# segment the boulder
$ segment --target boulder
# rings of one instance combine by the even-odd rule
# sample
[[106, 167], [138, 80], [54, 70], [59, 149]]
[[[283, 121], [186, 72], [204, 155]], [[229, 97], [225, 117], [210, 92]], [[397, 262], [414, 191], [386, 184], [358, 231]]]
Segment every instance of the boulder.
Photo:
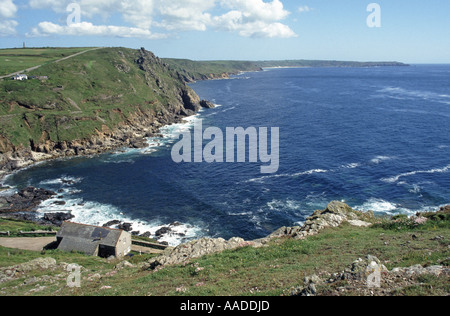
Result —
[[103, 227], [109, 227], [113, 226], [118, 225], [122, 222], [118, 220], [113, 220], [111, 221], [110, 221], [103, 225]]
[[55, 192], [43, 189], [39, 189], [32, 187], [28, 187], [13, 195], [4, 197], [1, 202], [3, 203], [2, 211], [11, 212], [27, 211], [31, 211], [35, 208], [42, 202], [51, 198], [57, 194]]
[[203, 108], [211, 109], [215, 108], [215, 106], [212, 102], [205, 100], [201, 100], [200, 102], [200, 106]]
[[173, 231], [172, 230], [170, 227], [162, 227], [162, 228], [155, 232], [155, 236], [160, 237], [163, 235], [167, 234]]
[[317, 293], [317, 286], [323, 283], [323, 281], [316, 275], [312, 275], [304, 278], [304, 285], [296, 288], [291, 292], [291, 296], [315, 296]]
[[233, 238], [228, 241], [221, 238], [216, 239], [206, 238], [201, 238], [203, 239], [196, 240], [186, 244], [181, 245], [173, 249], [168, 249], [163, 255], [151, 260], [148, 265], [150, 269], [154, 269], [159, 266], [183, 264], [189, 261], [189, 260], [202, 257], [206, 255], [222, 252], [226, 250], [230, 250], [249, 245], [241, 238]]
[[118, 229], [123, 230], [127, 232], [131, 232], [132, 230], [132, 223], [123, 223], [119, 225], [118, 228]]
[[44, 216], [44, 220], [49, 222], [56, 226], [61, 226], [63, 222], [73, 219], [75, 216], [72, 215], [69, 210], [69, 212], [45, 213]]

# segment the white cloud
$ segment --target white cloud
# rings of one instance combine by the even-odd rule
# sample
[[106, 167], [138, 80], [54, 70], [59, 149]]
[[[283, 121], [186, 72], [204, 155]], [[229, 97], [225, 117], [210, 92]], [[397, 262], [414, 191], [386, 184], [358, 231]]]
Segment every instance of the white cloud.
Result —
[[308, 7], [310, 6], [302, 6], [298, 8], [298, 12], [303, 13], [312, 11], [315, 9]]
[[266, 3], [261, 0], [221, 0], [222, 6], [233, 9], [227, 13], [214, 18], [214, 26], [218, 29], [236, 32], [240, 35], [246, 37], [288, 38], [297, 36], [293, 30], [288, 26], [279, 22], [287, 17], [290, 13], [284, 9], [283, 5], [280, 0], [275, 0]]
[[17, 12], [17, 8], [15, 4], [14, 4], [12, 0], [0, 0], [0, 19], [3, 19], [14, 18]]
[[238, 11], [242, 12], [246, 20], [251, 21], [263, 21], [267, 22], [272, 21], [277, 21], [285, 19], [289, 14], [289, 12], [285, 10], [283, 5], [280, 0], [274, 0], [271, 2], [265, 2], [261, 0], [221, 0], [222, 6], [231, 8]]
[[99, 25], [95, 25], [89, 22], [84, 22], [72, 24], [69, 26], [63, 26], [49, 22], [40, 22], [38, 26], [32, 29], [31, 33], [27, 34], [28, 36], [33, 37], [56, 35], [83, 36], [104, 36], [128, 38], [133, 37], [139, 38], [156, 39], [167, 37], [165, 34], [157, 34], [153, 33], [149, 30], [139, 28], [119, 26]]
[[[272, 0], [268, 3], [261, 0], [77, 0], [81, 8], [82, 25], [78, 26], [78, 29], [69, 29], [65, 26], [56, 27], [57, 25], [50, 22], [42, 22], [29, 34], [34, 35], [80, 34], [89, 35], [89, 31], [94, 35], [158, 38], [162, 36], [152, 34], [154, 29], [167, 33], [166, 36], [183, 31], [205, 31], [209, 29], [233, 32], [246, 37], [293, 37], [297, 35], [288, 26], [280, 22], [290, 14], [284, 7], [280, 0]], [[74, 0], [29, 0], [29, 7], [34, 8], [46, 8], [62, 14], [66, 14], [66, 6]], [[128, 27], [120, 26], [96, 25], [92, 24], [95, 17], [102, 17], [104, 23], [117, 14], [121, 16], [123, 21], [132, 26]]]
[[205, 31], [211, 22], [211, 14], [207, 12], [215, 7], [216, 0], [186, 0], [182, 1], [178, 0], [159, 0], [157, 7], [158, 7], [158, 13], [161, 17], [161, 22], [156, 22], [155, 26], [161, 27], [170, 31], [188, 31], [190, 30]]
[[18, 26], [18, 22], [14, 20], [0, 20], [0, 36], [8, 36], [16, 34], [16, 27]]
[[17, 7], [12, 0], [0, 0], [0, 36], [4, 36], [13, 35], [16, 33], [16, 27], [18, 26], [18, 22], [12, 19], [16, 16], [17, 11]]

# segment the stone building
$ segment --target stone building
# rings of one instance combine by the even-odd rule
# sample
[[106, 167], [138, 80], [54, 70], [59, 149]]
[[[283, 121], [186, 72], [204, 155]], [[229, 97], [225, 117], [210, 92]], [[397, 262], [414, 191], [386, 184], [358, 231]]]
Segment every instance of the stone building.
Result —
[[57, 235], [58, 248], [57, 249], [68, 252], [81, 252], [93, 256], [97, 256], [107, 258], [111, 256], [120, 257], [126, 256], [131, 250], [132, 238], [131, 234], [122, 230], [87, 225], [68, 222], [64, 222], [60, 230]]

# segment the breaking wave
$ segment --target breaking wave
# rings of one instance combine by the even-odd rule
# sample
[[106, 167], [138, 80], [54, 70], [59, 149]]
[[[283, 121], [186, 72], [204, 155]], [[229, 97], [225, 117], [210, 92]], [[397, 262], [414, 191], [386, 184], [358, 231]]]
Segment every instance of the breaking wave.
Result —
[[429, 170], [421, 170], [404, 173], [392, 177], [380, 179], [382, 180], [381, 181], [388, 183], [394, 183], [398, 182], [401, 178], [413, 176], [419, 174], [428, 174], [441, 173], [445, 173], [449, 171], [450, 169], [450, 164], [442, 168], [438, 168]]

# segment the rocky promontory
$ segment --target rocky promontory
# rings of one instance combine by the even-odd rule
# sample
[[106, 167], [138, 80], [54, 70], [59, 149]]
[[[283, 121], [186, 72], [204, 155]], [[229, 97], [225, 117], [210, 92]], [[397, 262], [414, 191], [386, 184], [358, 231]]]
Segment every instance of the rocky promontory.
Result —
[[211, 238], [204, 238], [180, 245], [174, 248], [170, 248], [161, 256], [151, 260], [148, 264], [148, 269], [154, 269], [163, 266], [183, 264], [193, 259], [227, 250], [231, 250], [243, 247], [263, 247], [274, 239], [285, 238], [302, 239], [318, 234], [327, 227], [338, 227], [344, 223], [348, 223], [354, 226], [361, 226], [368, 227], [375, 218], [372, 212], [367, 213], [356, 211], [344, 203], [338, 201], [334, 201], [329, 204], [325, 210], [317, 211], [309, 218], [303, 227], [285, 227], [281, 228], [266, 238], [250, 241], [235, 237], [227, 241], [222, 238], [215, 239]]
[[[37, 100], [33, 90], [16, 92], [15, 86], [8, 87], [11, 91], [4, 95], [0, 91], [0, 107], [10, 112], [7, 123], [0, 126], [0, 178], [6, 174], [42, 161], [66, 157], [94, 155], [124, 147], [131, 148], [143, 148], [147, 146], [146, 138], [157, 136], [161, 127], [181, 122], [185, 118], [193, 115], [201, 109], [215, 107], [211, 102], [200, 99], [197, 95], [186, 83], [182, 75], [152, 53], [144, 49], [136, 50], [121, 48], [106, 48], [90, 52], [57, 65], [53, 64], [40, 68], [39, 71], [53, 74], [47, 82], [39, 84], [39, 91], [42, 95], [42, 99]], [[84, 64], [83, 58], [89, 58], [89, 64], [99, 64], [98, 68]], [[88, 89], [80, 83], [90, 79], [91, 85]], [[118, 86], [112, 91], [110, 86]], [[63, 63], [64, 71], [59, 68]]]

